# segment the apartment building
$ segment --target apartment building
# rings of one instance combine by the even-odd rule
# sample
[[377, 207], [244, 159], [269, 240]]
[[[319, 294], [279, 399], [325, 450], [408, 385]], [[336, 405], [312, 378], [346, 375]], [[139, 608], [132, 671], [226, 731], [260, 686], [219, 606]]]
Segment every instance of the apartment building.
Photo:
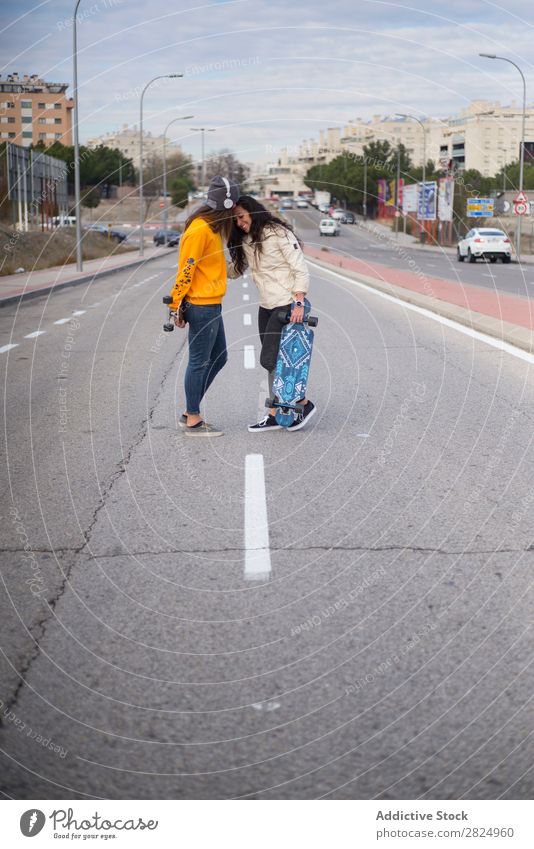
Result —
[[66, 94], [68, 83], [53, 83], [43, 80], [36, 74], [20, 77], [16, 72], [5, 77], [0, 74], [0, 140], [6, 140], [25, 147], [41, 142], [48, 146], [59, 140], [64, 145], [72, 145], [72, 112], [75, 101]]
[[[436, 164], [453, 160], [459, 170], [476, 169], [484, 176], [493, 176], [506, 164], [518, 159], [522, 127], [522, 109], [513, 103], [509, 106], [501, 106], [498, 102], [474, 101], [456, 116], [441, 119], [420, 117], [422, 125], [408, 117], [374, 115], [371, 120], [356, 118], [343, 127], [328, 128], [320, 131], [319, 140], [308, 139], [302, 142], [291, 158], [290, 168], [299, 174], [302, 165], [308, 168], [316, 164], [326, 164], [344, 152], [349, 152], [356, 156], [363, 156], [363, 147], [374, 141], [387, 140], [395, 148], [400, 142], [405, 146], [415, 166], [422, 166], [423, 153]], [[534, 106], [527, 107], [525, 138], [527, 142], [534, 142]]]
[[[85, 142], [86, 146], [90, 148], [95, 148], [102, 145], [117, 149], [127, 158], [131, 159], [135, 168], [139, 168], [140, 159], [139, 152], [140, 145], [139, 131], [136, 125], [131, 128], [128, 124], [124, 124], [122, 129], [90, 139]], [[147, 165], [154, 156], [163, 157], [163, 149], [164, 141], [163, 136], [154, 136], [149, 132], [143, 132], [143, 167]], [[167, 156], [172, 153], [172, 145], [167, 142]]]

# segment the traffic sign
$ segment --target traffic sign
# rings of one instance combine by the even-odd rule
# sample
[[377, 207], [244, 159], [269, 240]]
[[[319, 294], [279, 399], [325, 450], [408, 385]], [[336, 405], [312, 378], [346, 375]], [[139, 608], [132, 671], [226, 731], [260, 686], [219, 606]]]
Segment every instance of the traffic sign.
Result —
[[529, 204], [524, 202], [514, 202], [514, 214], [519, 216], [526, 215], [529, 209]]
[[528, 203], [528, 199], [523, 191], [520, 191], [516, 197], [514, 199], [514, 204], [524, 204]]
[[467, 217], [493, 217], [494, 213], [494, 198], [472, 198], [467, 200]]

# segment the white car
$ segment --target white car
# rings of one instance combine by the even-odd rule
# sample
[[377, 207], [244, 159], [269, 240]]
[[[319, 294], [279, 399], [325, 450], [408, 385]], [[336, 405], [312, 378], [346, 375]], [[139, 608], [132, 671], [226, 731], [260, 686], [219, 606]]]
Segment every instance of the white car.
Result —
[[339, 236], [341, 229], [338, 221], [333, 218], [323, 218], [320, 223], [319, 230], [320, 236], [324, 236], [328, 235], [335, 236]]
[[474, 263], [478, 258], [489, 259], [492, 263], [495, 262], [500, 258], [503, 263], [511, 263], [511, 242], [502, 230], [494, 228], [472, 228], [463, 239], [459, 240], [457, 248], [457, 258], [459, 262], [463, 262], [467, 258], [469, 262]]
[[300, 199], [301, 200], [297, 200], [297, 205], [296, 203], [297, 208], [302, 209], [307, 209], [308, 207], [308, 203], [306, 200]]
[[330, 208], [328, 204], [322, 203], [320, 204], [319, 204], [317, 208], [319, 212], [323, 213], [328, 213], [329, 209]]
[[332, 217], [337, 220], [341, 222], [345, 216], [345, 210], [340, 208], [336, 208], [332, 213]]

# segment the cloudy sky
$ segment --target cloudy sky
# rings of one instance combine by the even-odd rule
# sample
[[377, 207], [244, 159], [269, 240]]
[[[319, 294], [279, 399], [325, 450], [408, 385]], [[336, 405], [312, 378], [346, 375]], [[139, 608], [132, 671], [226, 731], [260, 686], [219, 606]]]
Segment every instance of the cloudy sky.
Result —
[[[507, 63], [478, 58], [478, 52], [498, 53], [517, 61], [526, 75], [528, 102], [534, 101], [533, 24], [528, 0], [434, 0], [429, 10], [427, 1], [389, 2], [382, 0], [218, 0], [209, 3], [199, 0], [80, 0], [78, 31], [81, 141], [138, 122], [140, 91], [147, 81], [160, 74], [183, 73], [183, 79], [157, 81], [145, 94], [144, 128], [158, 135], [173, 117], [193, 113], [194, 121], [174, 124], [169, 134], [197, 159], [200, 153], [199, 135], [187, 130], [187, 124], [217, 128], [205, 138], [207, 151], [230, 147], [245, 161], [274, 161], [280, 148], [317, 136], [320, 128], [345, 125], [352, 118], [404, 112], [441, 118], [456, 113], [474, 99], [520, 101], [522, 90], [519, 74]], [[72, 83], [72, 13], [75, 0], [1, 0], [2, 73], [37, 73], [49, 80]]]

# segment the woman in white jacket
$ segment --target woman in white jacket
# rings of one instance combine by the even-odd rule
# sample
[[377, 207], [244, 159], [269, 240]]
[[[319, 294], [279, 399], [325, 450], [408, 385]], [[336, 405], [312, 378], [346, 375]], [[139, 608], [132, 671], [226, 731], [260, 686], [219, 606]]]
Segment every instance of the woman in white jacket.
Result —
[[[281, 334], [283, 327], [277, 316], [279, 310], [286, 309], [295, 304], [291, 314], [292, 322], [302, 322], [304, 315], [304, 299], [309, 287], [309, 275], [300, 244], [291, 227], [281, 219], [274, 216], [261, 204], [251, 196], [241, 196], [237, 202], [234, 212], [234, 228], [228, 244], [233, 264], [233, 271], [230, 276], [241, 276], [245, 270], [249, 269], [259, 294], [258, 326], [261, 344], [260, 364], [268, 371], [269, 395], [273, 398], [273, 382]], [[264, 432], [281, 429], [275, 418], [275, 409], [271, 409], [263, 419], [247, 428], [251, 432]], [[305, 407], [288, 430], [297, 430], [303, 427], [317, 409], [312, 402], [305, 398], [298, 401]]]

